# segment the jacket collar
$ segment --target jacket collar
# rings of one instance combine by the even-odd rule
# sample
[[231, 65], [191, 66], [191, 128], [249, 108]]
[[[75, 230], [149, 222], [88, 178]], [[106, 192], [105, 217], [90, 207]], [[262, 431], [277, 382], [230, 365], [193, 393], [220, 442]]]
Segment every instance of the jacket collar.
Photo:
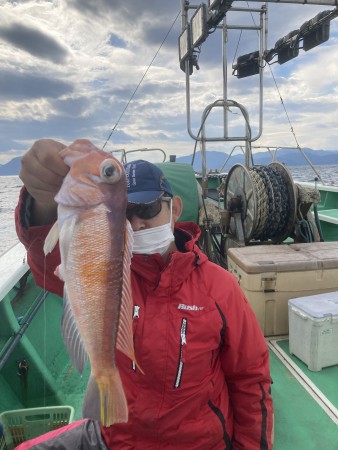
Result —
[[190, 274], [197, 267], [208, 259], [201, 251], [197, 245], [197, 241], [200, 235], [200, 230], [198, 226], [191, 222], [181, 222], [176, 224], [174, 232], [175, 236], [175, 241], [178, 251], [171, 252], [167, 257], [165, 263], [159, 254], [149, 255], [133, 255], [131, 266], [132, 271], [146, 281], [151, 290], [156, 290], [157, 295], [168, 295], [172, 290], [176, 291]]

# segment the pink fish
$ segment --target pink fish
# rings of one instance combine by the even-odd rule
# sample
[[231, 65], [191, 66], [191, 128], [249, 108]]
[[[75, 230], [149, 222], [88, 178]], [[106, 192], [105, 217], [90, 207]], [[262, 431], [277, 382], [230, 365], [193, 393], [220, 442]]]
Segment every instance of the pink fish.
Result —
[[55, 199], [58, 204], [58, 220], [47, 237], [44, 249], [46, 254], [50, 252], [59, 238], [61, 261], [56, 273], [65, 283], [62, 331], [66, 346], [74, 365], [82, 373], [88, 357], [91, 365], [91, 375], [88, 385], [83, 407], [83, 415], [101, 421], [105, 427], [117, 422], [128, 422], [128, 407], [115, 357], [115, 349], [120, 350], [135, 362], [132, 332], [132, 299], [130, 281], [130, 264], [132, 252], [132, 230], [129, 222], [126, 218], [127, 196], [127, 185], [124, 169], [120, 162], [110, 155], [98, 149], [89, 140], [78, 140], [59, 153], [70, 169]]

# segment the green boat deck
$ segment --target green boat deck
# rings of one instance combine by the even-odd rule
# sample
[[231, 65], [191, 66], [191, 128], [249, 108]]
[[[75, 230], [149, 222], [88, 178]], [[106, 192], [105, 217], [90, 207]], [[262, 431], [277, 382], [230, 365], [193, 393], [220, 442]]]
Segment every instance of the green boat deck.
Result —
[[270, 340], [271, 375], [273, 380], [272, 391], [275, 413], [275, 450], [313, 450], [321, 448], [331, 450], [338, 449], [338, 365], [325, 368], [318, 372], [311, 372], [297, 357], [289, 355], [288, 339]]
[[[9, 410], [47, 406], [70, 405], [75, 408], [75, 419], [81, 418], [82, 400], [88, 380], [90, 369], [86, 368], [82, 377], [72, 365], [70, 361], [62, 340], [60, 327], [62, 308], [62, 298], [47, 292], [46, 298], [23, 335], [17, 344], [0, 372], [0, 413]], [[0, 303], [0, 314], [2, 327], [0, 331], [0, 359], [4, 356], [16, 336], [20, 334], [32, 310], [43, 294], [43, 290], [35, 286], [33, 278], [30, 274], [24, 287], [16, 286]], [[28, 369], [21, 368], [26, 364], [28, 365]]]
[[[89, 368], [80, 376], [70, 362], [61, 338], [60, 325], [62, 306], [62, 299], [49, 293], [46, 299], [0, 372], [0, 413], [8, 410], [47, 406], [70, 405], [75, 408], [75, 420], [81, 417], [82, 400], [89, 376]], [[269, 340], [271, 359], [272, 392], [275, 412], [275, 450], [308, 450], [321, 448], [330, 450], [338, 448], [338, 365], [326, 368], [319, 372], [312, 372], [297, 358], [289, 355], [287, 337], [279, 340], [273, 339]], [[24, 287], [18, 286], [0, 302], [0, 316], [7, 317], [7, 321], [16, 320], [18, 333], [31, 309], [27, 300], [34, 304], [41, 296], [42, 290], [36, 287], [30, 274]], [[5, 337], [3, 327], [0, 332], [1, 346], [0, 358], [13, 338], [13, 333]], [[20, 374], [19, 363], [25, 359], [28, 364], [28, 371]], [[319, 404], [320, 398], [324, 399], [324, 404]], [[325, 397], [329, 401], [325, 407]]]

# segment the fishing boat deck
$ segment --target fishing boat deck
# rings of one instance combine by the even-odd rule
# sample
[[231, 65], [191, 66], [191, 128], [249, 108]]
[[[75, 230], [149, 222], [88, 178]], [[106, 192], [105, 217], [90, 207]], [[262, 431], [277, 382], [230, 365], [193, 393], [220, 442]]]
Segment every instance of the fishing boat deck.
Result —
[[[0, 413], [7, 410], [45, 406], [72, 405], [75, 409], [75, 420], [81, 417], [82, 402], [89, 375], [89, 366], [81, 377], [70, 361], [63, 344], [60, 331], [60, 324], [62, 309], [62, 298], [49, 293], [46, 299], [0, 372]], [[275, 413], [275, 450], [308, 450], [321, 448], [332, 449], [338, 448], [338, 365], [324, 368], [319, 372], [312, 372], [297, 357], [290, 355], [287, 336], [267, 338], [270, 350], [271, 366], [271, 375], [273, 380], [272, 391]], [[13, 320], [17, 320], [17, 327], [21, 326], [30, 310], [28, 299], [34, 303], [44, 292], [34, 284], [33, 277], [29, 275], [26, 283], [21, 289], [18, 283], [14, 294], [0, 302], [0, 307], [7, 303], [6, 312], [9, 316], [9, 302], [13, 313]], [[27, 359], [29, 366], [27, 377], [18, 376], [18, 363], [23, 357]], [[2, 343], [12, 339], [12, 335], [3, 336]]]
[[[287, 337], [268, 339], [271, 358], [272, 393], [275, 411], [275, 450], [306, 450], [317, 449], [321, 447], [329, 449], [338, 448], [338, 391], [337, 387], [338, 373], [338, 366], [327, 367], [318, 372], [312, 372], [297, 358], [289, 354]], [[0, 374], [0, 390], [7, 393], [0, 399], [0, 412], [12, 409], [26, 407], [49, 406], [61, 404], [72, 405], [75, 409], [75, 419], [80, 418], [83, 395], [89, 374], [88, 368], [82, 378], [70, 363], [60, 340], [61, 298], [50, 294], [27, 331], [27, 340], [36, 348], [41, 347], [39, 355], [28, 356], [30, 367], [26, 382], [17, 376], [17, 361], [30, 349], [23, 339]], [[36, 298], [37, 289], [32, 280], [28, 279], [24, 298], [18, 294], [12, 301], [15, 316], [24, 314], [24, 309], [19, 299]], [[48, 338], [41, 348], [43, 333], [47, 333]], [[32, 384], [36, 385], [40, 395], [37, 396]], [[36, 325], [44, 323], [44, 330]], [[49, 320], [52, 316], [54, 321]]]
[[296, 357], [289, 354], [289, 340], [285, 337], [280, 339], [269, 339], [271, 366], [271, 374], [273, 382], [272, 391], [275, 413], [275, 450], [308, 450], [321, 448], [330, 449], [338, 449], [338, 391], [337, 387], [338, 373], [338, 365], [324, 368], [319, 372], [312, 372]]
[[[0, 364], [5, 358], [5, 362], [0, 372], [0, 413], [8, 410], [38, 407], [64, 405], [72, 405], [75, 410], [74, 419], [81, 418], [83, 396], [88, 380], [90, 370], [88, 366], [81, 376], [73, 366], [66, 351], [62, 340], [60, 327], [62, 310], [62, 298], [46, 292], [35, 285], [32, 275], [27, 272], [24, 277], [25, 283], [16, 282], [15, 287], [0, 301], [0, 314], [2, 325], [0, 332]], [[45, 300], [32, 318], [32, 312], [45, 294]], [[27, 364], [27, 371], [20, 370], [20, 365], [25, 360]], [[14, 347], [13, 344], [17, 337], [21, 337]]]

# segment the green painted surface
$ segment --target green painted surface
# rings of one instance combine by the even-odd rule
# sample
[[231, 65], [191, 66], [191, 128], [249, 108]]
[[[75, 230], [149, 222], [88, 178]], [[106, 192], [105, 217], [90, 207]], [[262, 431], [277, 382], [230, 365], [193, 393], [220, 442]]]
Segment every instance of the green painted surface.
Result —
[[320, 211], [320, 214], [336, 219], [338, 219], [338, 209], [325, 209]]
[[172, 189], [174, 195], [181, 197], [183, 204], [183, 210], [179, 220], [183, 222], [186, 221], [191, 221], [197, 223], [198, 219], [198, 195], [197, 184], [194, 171], [191, 165], [180, 163], [160, 163], [156, 165], [161, 169], [168, 180]]
[[[213, 190], [219, 188], [221, 184], [224, 177], [224, 175], [218, 174], [209, 174], [207, 178], [207, 188]], [[197, 176], [196, 177], [196, 178], [198, 182], [201, 186], [203, 186], [203, 182], [202, 177], [201, 175]]]
[[[82, 377], [72, 365], [69, 358], [62, 340], [60, 328], [62, 309], [62, 299], [50, 293], [33, 319], [26, 332], [14, 349], [10, 357], [0, 372], [0, 412], [12, 409], [38, 407], [42, 406], [69, 405], [75, 407], [75, 419], [81, 418], [82, 401], [91, 368], [87, 367]], [[15, 289], [16, 294], [11, 296], [10, 301], [0, 303], [0, 316], [5, 310], [8, 317], [7, 322], [15, 323], [15, 331], [19, 330], [19, 324], [24, 322], [37, 298], [44, 292], [35, 285], [33, 280], [31, 276], [22, 290]], [[20, 374], [19, 365], [25, 359], [28, 364], [28, 370]], [[3, 342], [10, 342], [12, 331], [7, 330], [9, 335], [3, 337]]]
[[[71, 364], [61, 338], [60, 327], [62, 301], [59, 297], [50, 294], [29, 327], [26, 334], [21, 340], [0, 373], [0, 412], [20, 408], [62, 405], [72, 405], [75, 409], [75, 420], [81, 417], [82, 400], [89, 374], [88, 366], [82, 378]], [[338, 427], [312, 398], [272, 351], [271, 354], [271, 373], [273, 380], [272, 392], [275, 412], [275, 450], [309, 450], [323, 448], [330, 450], [338, 448]], [[330, 400], [333, 404], [338, 405], [338, 366], [328, 367], [317, 373], [309, 371], [305, 365], [295, 357], [291, 357], [306, 374]], [[32, 303], [41, 292], [30, 278], [24, 289], [11, 297], [12, 313], [15, 320], [21, 314], [25, 315], [30, 309]], [[29, 369], [26, 377], [18, 376], [18, 362], [24, 358], [28, 360]], [[283, 340], [279, 345], [288, 354], [288, 340]], [[12, 314], [7, 303], [6, 308], [7, 314]]]
[[[289, 350], [289, 340], [287, 339], [277, 341], [277, 344], [293, 361], [303, 372], [316, 386], [330, 401], [338, 410], [338, 365], [323, 368], [321, 371], [315, 372], [308, 369], [307, 365], [294, 355], [290, 355]], [[338, 427], [337, 430], [338, 433]]]
[[337, 241], [338, 239], [338, 225], [327, 222], [321, 221], [321, 228], [324, 238], [325, 241]]
[[271, 364], [271, 374], [273, 381], [272, 390], [272, 394], [274, 402], [275, 418], [275, 441], [274, 450], [313, 450], [324, 449], [331, 450], [338, 449], [338, 427], [300, 384], [297, 380], [281, 362], [274, 353], [270, 352]]
[[319, 188], [320, 192], [320, 201], [318, 205], [318, 209], [319, 211], [323, 210], [338, 209], [338, 189], [333, 189], [335, 188], [329, 187], [326, 191], [326, 187], [321, 187]]
[[[338, 240], [338, 227], [337, 223], [331, 223], [330, 220], [334, 222], [338, 219], [338, 189], [334, 189], [333, 187], [326, 188], [324, 187], [320, 187], [320, 201], [317, 207], [318, 208], [318, 212], [321, 217], [321, 227], [322, 231], [325, 241], [334, 241]], [[325, 220], [325, 216], [327, 216], [327, 220]]]

